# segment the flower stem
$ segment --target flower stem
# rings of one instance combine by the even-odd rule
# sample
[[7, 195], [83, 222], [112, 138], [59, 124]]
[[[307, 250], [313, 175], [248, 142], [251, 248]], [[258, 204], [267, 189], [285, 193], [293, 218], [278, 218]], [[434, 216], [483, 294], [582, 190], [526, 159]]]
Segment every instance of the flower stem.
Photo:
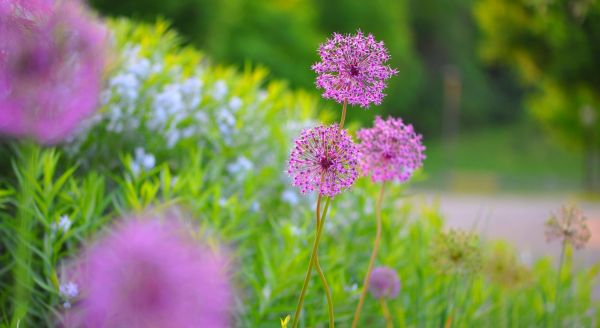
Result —
[[557, 279], [556, 284], [555, 300], [554, 309], [554, 313], [555, 319], [554, 321], [557, 326], [560, 326], [559, 322], [560, 322], [558, 315], [558, 312], [560, 300], [560, 295], [561, 279], [562, 269], [564, 261], [565, 249], [567, 243], [565, 239], [562, 244], [560, 257], [559, 262]]
[[364, 278], [363, 286], [358, 304], [355, 312], [353, 321], [352, 328], [356, 328], [358, 323], [363, 304], [365, 299], [368, 288], [370, 277], [374, 264], [377, 254], [381, 238], [382, 227], [381, 218], [381, 206], [384, 194], [385, 186], [385, 181], [382, 185], [376, 205], [376, 214], [377, 228], [375, 240], [373, 249], [368, 266], [367, 272]]
[[340, 130], [341, 129], [343, 128], [346, 116], [347, 104], [347, 100], [345, 100], [343, 104], [342, 112], [340, 121], [339, 126]]
[[31, 213], [35, 205], [34, 200], [34, 190], [33, 185], [37, 179], [37, 175], [38, 154], [36, 145], [32, 144], [25, 144], [22, 149], [21, 158], [21, 166], [23, 171], [18, 172], [20, 189], [18, 196], [18, 202], [16, 230], [16, 246], [15, 255], [13, 300], [14, 304], [12, 321], [11, 326], [15, 326], [19, 323], [23, 323], [26, 318], [29, 307], [30, 295], [33, 282], [31, 273], [32, 241], [33, 236], [31, 232], [33, 220]]
[[[315, 259], [315, 265], [317, 273], [318, 273], [324, 287], [326, 295], [328, 305], [329, 317], [329, 326], [332, 328], [335, 326], [334, 319], [333, 301], [332, 300], [330, 289], [325, 276], [320, 266], [317, 252]], [[320, 207], [317, 203], [317, 234], [323, 229], [324, 224], [324, 220], [326, 216], [329, 204], [329, 198], [325, 206], [322, 217], [320, 219]]]
[[[295, 328], [297, 327], [299, 321], [299, 317], [303, 304], [305, 295], [309, 280], [315, 260], [317, 254], [319, 241], [321, 236], [322, 230], [317, 227], [317, 231], [310, 259], [309, 264], [299, 299], [295, 313], [293, 322], [292, 327]], [[322, 199], [322, 194], [319, 194], [317, 202], [317, 207], [320, 208], [320, 204]], [[327, 201], [325, 207], [327, 209], [331, 198], [327, 198]]]
[[384, 317], [386, 321], [386, 327], [389, 328], [393, 328], [393, 323], [389, 309], [386, 301], [385, 298], [382, 298], [379, 300], [382, 308]]

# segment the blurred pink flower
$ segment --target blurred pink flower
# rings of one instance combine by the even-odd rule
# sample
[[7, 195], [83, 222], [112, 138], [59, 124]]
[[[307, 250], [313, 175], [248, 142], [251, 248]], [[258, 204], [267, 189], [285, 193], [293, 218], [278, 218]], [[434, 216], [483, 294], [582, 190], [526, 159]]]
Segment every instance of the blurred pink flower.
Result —
[[332, 197], [353, 184], [358, 175], [358, 149], [345, 129], [341, 131], [337, 125], [329, 126], [319, 126], [303, 130], [295, 141], [295, 145], [290, 155], [288, 173], [292, 178], [292, 185], [299, 187], [302, 193], [315, 190], [324, 195]]
[[385, 81], [398, 72], [384, 64], [388, 61], [389, 56], [383, 42], [377, 42], [370, 33], [367, 37], [359, 30], [355, 35], [343, 35], [336, 33], [325, 43], [321, 45], [318, 51], [322, 61], [311, 66], [318, 75], [316, 82], [318, 88], [324, 89], [323, 97], [333, 99], [339, 103], [347, 102], [352, 105], [359, 105], [364, 108], [368, 108], [371, 103], [380, 104], [384, 96], [383, 90], [386, 86]]
[[559, 240], [563, 243], [568, 243], [577, 249], [583, 248], [592, 235], [586, 223], [586, 219], [581, 210], [573, 206], [572, 207], [562, 206], [559, 213], [553, 215], [546, 223], [546, 229], [545, 233], [547, 241]]
[[225, 263], [222, 258], [202, 247], [192, 239], [181, 222], [173, 218], [141, 217], [128, 219], [116, 226], [110, 233], [88, 249], [80, 259], [74, 263], [66, 279], [77, 285], [79, 290], [79, 299], [66, 314], [64, 322], [66, 327], [154, 327], [158, 328], [177, 327], [229, 327], [229, 309], [232, 298]]
[[0, 133], [12, 136], [33, 138], [41, 143], [50, 144], [58, 142], [72, 133], [80, 121], [94, 113], [97, 107], [105, 56], [106, 31], [87, 10], [80, 1], [8, 0], [0, 0], [0, 32], [2, 36], [0, 43]]
[[385, 298], [388, 299], [392, 299], [396, 298], [400, 290], [400, 281], [396, 272], [396, 271], [388, 267], [385, 267], [377, 267], [372, 271], [369, 282], [369, 290], [374, 298], [379, 299]]
[[415, 170], [422, 166], [423, 161], [425, 158], [424, 152], [425, 148], [422, 144], [421, 135], [416, 134], [412, 125], [405, 125], [401, 119], [396, 119], [391, 117], [385, 120], [377, 116], [373, 127], [359, 130], [357, 136], [360, 141], [359, 148], [361, 155], [361, 169], [363, 174], [371, 175], [373, 182], [381, 182], [391, 180], [397, 180], [401, 182], [407, 181], [411, 176]]

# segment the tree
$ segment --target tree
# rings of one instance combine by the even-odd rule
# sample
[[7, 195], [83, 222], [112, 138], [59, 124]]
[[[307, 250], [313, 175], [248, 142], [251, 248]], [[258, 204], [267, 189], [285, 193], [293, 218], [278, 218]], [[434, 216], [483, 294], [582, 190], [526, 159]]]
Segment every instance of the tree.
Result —
[[600, 191], [600, 65], [596, 62], [600, 57], [600, 2], [591, 0], [479, 0], [474, 8], [476, 18], [484, 34], [481, 52], [482, 57], [490, 62], [506, 64], [517, 71], [523, 84], [530, 89], [526, 103], [531, 112], [551, 134], [573, 150], [583, 151], [585, 156], [585, 187], [591, 191]]

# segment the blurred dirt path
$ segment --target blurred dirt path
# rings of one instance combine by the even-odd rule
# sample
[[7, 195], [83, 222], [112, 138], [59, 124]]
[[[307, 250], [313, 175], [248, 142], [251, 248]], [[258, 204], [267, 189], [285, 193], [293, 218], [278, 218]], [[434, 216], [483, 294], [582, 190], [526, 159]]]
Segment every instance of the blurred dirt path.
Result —
[[[467, 229], [475, 228], [485, 239], [506, 239], [515, 245], [519, 251], [523, 262], [530, 263], [538, 257], [546, 255], [553, 256], [556, 260], [560, 253], [560, 243], [555, 242], [551, 244], [546, 243], [544, 235], [544, 224], [552, 212], [556, 212], [562, 204], [574, 204], [581, 208], [588, 219], [588, 224], [592, 232], [591, 240], [585, 248], [574, 253], [575, 266], [584, 267], [600, 262], [600, 202], [582, 201], [568, 195], [523, 195], [517, 194], [483, 195], [425, 192], [418, 192], [416, 198], [424, 198], [429, 203], [438, 203], [448, 226]], [[600, 300], [600, 280], [595, 291], [595, 298]]]

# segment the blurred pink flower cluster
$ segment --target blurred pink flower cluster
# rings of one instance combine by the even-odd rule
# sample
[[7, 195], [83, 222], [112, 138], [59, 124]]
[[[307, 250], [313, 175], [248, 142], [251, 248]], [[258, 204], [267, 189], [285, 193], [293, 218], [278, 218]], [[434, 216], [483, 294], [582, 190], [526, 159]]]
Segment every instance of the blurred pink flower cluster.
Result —
[[43, 144], [52, 144], [60, 141], [72, 133], [81, 121], [95, 112], [102, 81], [107, 33], [105, 29], [80, 1], [24, 0], [0, 0], [0, 32], [2, 36], [0, 40], [0, 134], [23, 138], [32, 138]]
[[208, 249], [190, 236], [188, 223], [178, 217], [147, 215], [125, 219], [114, 227], [109, 233], [85, 250], [80, 258], [75, 261], [63, 279], [77, 286], [78, 300], [66, 313], [63, 324], [67, 327], [190, 327], [229, 327], [230, 315], [228, 311], [233, 300], [225, 259]]
[[373, 182], [380, 182], [392, 180], [397, 180], [400, 182], [406, 182], [411, 176], [415, 170], [422, 166], [423, 161], [425, 157], [424, 153], [425, 149], [421, 141], [421, 135], [416, 134], [412, 126], [404, 124], [402, 120], [390, 117], [386, 121], [377, 115], [373, 128], [359, 130], [357, 136], [361, 143], [359, 144], [361, 168], [363, 174], [371, 175]]

